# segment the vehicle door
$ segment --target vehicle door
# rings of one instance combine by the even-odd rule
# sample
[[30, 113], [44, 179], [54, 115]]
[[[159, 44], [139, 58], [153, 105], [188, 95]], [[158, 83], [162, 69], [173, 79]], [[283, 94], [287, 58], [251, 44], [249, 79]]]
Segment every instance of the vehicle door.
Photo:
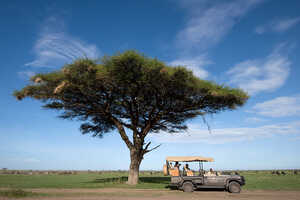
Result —
[[213, 186], [223, 186], [224, 184], [224, 178], [220, 176], [214, 175], [216, 176], [204, 176], [204, 185]]
[[204, 179], [202, 175], [200, 176], [186, 177], [186, 178], [191, 180], [192, 181], [194, 185], [203, 185], [204, 181]]

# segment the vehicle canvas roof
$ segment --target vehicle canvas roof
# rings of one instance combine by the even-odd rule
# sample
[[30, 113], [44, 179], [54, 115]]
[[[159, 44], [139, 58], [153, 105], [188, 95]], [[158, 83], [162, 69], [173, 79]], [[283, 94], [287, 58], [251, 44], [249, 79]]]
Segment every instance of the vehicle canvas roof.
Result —
[[171, 157], [167, 157], [166, 160], [170, 162], [177, 162], [175, 161], [182, 162], [191, 162], [195, 161], [208, 162], [214, 162], [214, 159], [213, 158], [198, 156], [169, 156]]

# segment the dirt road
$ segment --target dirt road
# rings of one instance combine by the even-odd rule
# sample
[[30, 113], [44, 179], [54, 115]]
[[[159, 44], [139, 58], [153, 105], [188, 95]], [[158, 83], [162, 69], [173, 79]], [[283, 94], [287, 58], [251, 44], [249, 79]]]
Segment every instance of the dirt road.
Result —
[[[191, 193], [184, 193], [180, 191], [160, 190], [149, 190], [127, 189], [121, 189], [107, 188], [105, 189], [32, 189], [27, 191], [30, 191], [45, 194], [44, 196], [27, 198], [22, 198], [28, 200], [41, 200], [39, 199], [48, 200], [114, 200], [127, 200], [131, 199], [136, 200], [150, 200], [154, 199], [169, 200], [217, 200], [222, 199], [231, 200], [300, 200], [300, 191], [243, 191], [239, 194], [231, 194], [227, 192], [221, 191], [198, 191]], [[10, 200], [15, 198], [8, 198], [0, 197], [0, 200]]]

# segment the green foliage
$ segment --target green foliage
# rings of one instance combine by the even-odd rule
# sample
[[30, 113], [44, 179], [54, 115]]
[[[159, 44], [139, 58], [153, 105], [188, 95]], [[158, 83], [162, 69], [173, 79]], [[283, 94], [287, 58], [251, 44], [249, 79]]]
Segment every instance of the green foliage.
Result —
[[164, 63], [156, 59], [149, 58], [134, 51], [128, 51], [112, 56], [104, 56], [101, 63], [86, 59], [80, 59], [71, 64], [65, 65], [61, 70], [49, 73], [37, 74], [31, 78], [32, 83], [20, 90], [13, 93], [20, 100], [26, 97], [34, 98], [43, 101], [45, 108], [62, 111], [60, 117], [67, 119], [77, 119], [83, 121], [81, 127], [82, 133], [93, 133], [94, 136], [101, 136], [105, 133], [117, 128], [121, 125], [127, 127], [142, 138], [146, 136], [148, 132], [158, 132], [162, 130], [169, 132], [177, 132], [186, 128], [185, 121], [192, 118], [209, 113], [216, 113], [228, 109], [230, 110], [243, 105], [248, 98], [248, 95], [240, 89], [234, 89], [195, 77], [192, 72], [181, 66], [174, 67], [168, 66]]

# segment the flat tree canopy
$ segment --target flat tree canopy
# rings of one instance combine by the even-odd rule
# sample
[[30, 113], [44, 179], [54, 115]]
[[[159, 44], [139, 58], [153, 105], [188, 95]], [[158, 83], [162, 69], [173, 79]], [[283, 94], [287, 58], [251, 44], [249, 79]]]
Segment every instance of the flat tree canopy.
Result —
[[[185, 122], [200, 115], [213, 114], [226, 110], [232, 110], [244, 104], [248, 100], [248, 95], [240, 89], [235, 89], [197, 78], [191, 71], [182, 66], [171, 67], [156, 59], [149, 58], [135, 51], [127, 51], [116, 55], [103, 57], [101, 63], [88, 59], [79, 59], [72, 63], [64, 66], [60, 70], [48, 73], [42, 73], [31, 77], [31, 83], [22, 89], [13, 93], [18, 100], [29, 97], [42, 101], [45, 108], [58, 110], [62, 119], [74, 119], [82, 121], [80, 129], [83, 134], [90, 133], [94, 136], [102, 137], [106, 133], [111, 132], [116, 129], [129, 149], [131, 160], [128, 183], [133, 184], [138, 183], [139, 167], [144, 155], [150, 151], [150, 143], [145, 143], [145, 137], [150, 133], [158, 133], [162, 131], [173, 133], [187, 129]], [[132, 138], [129, 137], [128, 130], [132, 132]]]

